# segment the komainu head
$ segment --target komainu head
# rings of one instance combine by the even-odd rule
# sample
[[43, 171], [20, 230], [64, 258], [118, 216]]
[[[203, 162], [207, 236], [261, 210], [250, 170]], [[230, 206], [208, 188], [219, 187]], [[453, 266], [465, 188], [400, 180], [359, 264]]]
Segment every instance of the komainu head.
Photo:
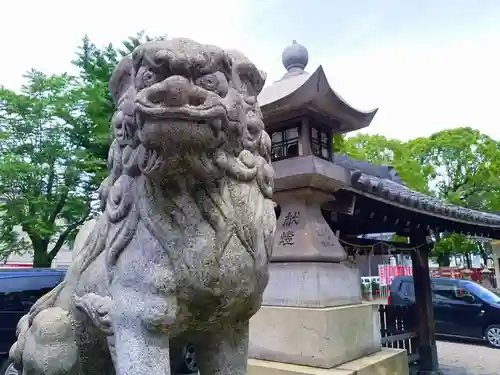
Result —
[[[270, 164], [270, 139], [264, 129], [261, 112], [256, 99], [265, 82], [265, 75], [241, 53], [234, 51], [226, 51], [214, 46], [201, 44], [184, 38], [148, 43], [138, 46], [131, 55], [124, 58], [117, 67], [110, 81], [110, 89], [118, 109], [113, 119], [115, 134], [115, 144], [111, 147], [110, 158], [111, 179], [115, 180], [123, 173], [143, 173], [154, 179], [160, 179], [174, 183], [181, 177], [196, 183], [228, 176], [243, 181], [257, 179], [264, 195], [269, 198], [272, 191], [274, 174]], [[137, 154], [132, 164], [130, 157], [116, 159], [115, 152]], [[133, 167], [138, 165], [137, 172]]]

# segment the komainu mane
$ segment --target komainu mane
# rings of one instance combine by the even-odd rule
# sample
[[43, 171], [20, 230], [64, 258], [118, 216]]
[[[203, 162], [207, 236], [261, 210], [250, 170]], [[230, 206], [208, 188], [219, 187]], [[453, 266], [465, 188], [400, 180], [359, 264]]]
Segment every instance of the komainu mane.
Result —
[[103, 181], [100, 191], [103, 213], [70, 267], [63, 283], [38, 301], [18, 325], [18, 339], [11, 349], [10, 356], [17, 368], [27, 375], [106, 374], [116, 373], [120, 375], [169, 374], [169, 348], [187, 340], [195, 344], [201, 374], [246, 374], [249, 319], [260, 307], [263, 292], [268, 280], [268, 263], [271, 253], [276, 220], [272, 200], [274, 173], [270, 163], [270, 142], [256, 98], [264, 84], [265, 76], [242, 54], [184, 39], [175, 39], [141, 45], [119, 63], [110, 80], [110, 91], [118, 109], [112, 119], [114, 135], [108, 158], [109, 176]]

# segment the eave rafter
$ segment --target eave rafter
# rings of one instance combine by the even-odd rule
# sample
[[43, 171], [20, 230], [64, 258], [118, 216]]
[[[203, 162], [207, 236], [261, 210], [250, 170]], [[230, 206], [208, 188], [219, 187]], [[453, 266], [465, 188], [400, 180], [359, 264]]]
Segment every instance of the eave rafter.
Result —
[[356, 196], [356, 204], [351, 215], [333, 212], [324, 212], [331, 226], [342, 233], [351, 234], [382, 233], [394, 232], [402, 236], [408, 236], [413, 233], [423, 232], [427, 233], [452, 232], [490, 238], [500, 238], [500, 226], [496, 226], [492, 223], [482, 223], [475, 221], [471, 222], [453, 217], [447, 217], [443, 215], [437, 215], [422, 209], [410, 208], [399, 202], [394, 202], [351, 189], [352, 190], [342, 190], [334, 194], [337, 200], [345, 200], [349, 196]]

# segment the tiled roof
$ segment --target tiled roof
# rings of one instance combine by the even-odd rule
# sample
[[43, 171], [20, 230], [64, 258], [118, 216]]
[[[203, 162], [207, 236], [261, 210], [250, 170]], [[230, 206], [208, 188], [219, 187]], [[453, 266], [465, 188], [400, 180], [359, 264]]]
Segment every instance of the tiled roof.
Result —
[[412, 190], [398, 182], [364, 173], [360, 170], [356, 170], [351, 173], [351, 184], [353, 189], [360, 191], [379, 198], [405, 206], [411, 209], [422, 211], [436, 216], [440, 216], [467, 222], [473, 225], [479, 225], [500, 228], [500, 215], [473, 210], [450, 204], [444, 201]]
[[397, 172], [392, 166], [386, 165], [380, 165], [374, 164], [347, 156], [347, 155], [335, 153], [332, 157], [332, 162], [336, 164], [344, 167], [352, 171], [359, 170], [364, 173], [370, 175], [386, 179], [397, 182], [404, 185], [404, 184]]
[[334, 154], [332, 161], [337, 164], [351, 170], [351, 189], [362, 192], [366, 195], [370, 195], [390, 202], [433, 215], [463, 222], [473, 225], [481, 225], [495, 228], [500, 228], [500, 214], [489, 213], [473, 210], [450, 204], [444, 201], [412, 190], [406, 186], [397, 173], [391, 166], [373, 164], [339, 154]]

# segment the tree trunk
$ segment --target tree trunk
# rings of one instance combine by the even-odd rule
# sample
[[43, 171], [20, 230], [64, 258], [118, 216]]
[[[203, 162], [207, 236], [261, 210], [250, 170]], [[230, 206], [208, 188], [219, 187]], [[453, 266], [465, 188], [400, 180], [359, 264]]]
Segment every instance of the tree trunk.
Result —
[[439, 267], [449, 267], [450, 265], [450, 255], [446, 253], [440, 253], [437, 258], [437, 260]]
[[484, 268], [485, 267], [488, 267], [488, 262], [489, 258], [488, 254], [487, 254], [483, 251], [481, 251], [480, 255], [481, 255], [483, 263]]
[[471, 255], [470, 253], [466, 253], [465, 256], [466, 264], [468, 269], [471, 269], [472, 267]]
[[47, 250], [48, 244], [43, 243], [43, 240], [42, 243], [37, 244], [37, 246], [34, 246], [34, 250], [33, 265], [34, 268], [50, 268], [52, 263], [52, 257], [48, 254]]
[[479, 252], [483, 262], [483, 266], [488, 267], [488, 261], [490, 258], [490, 257], [487, 250], [483, 244], [482, 243], [478, 243]]

